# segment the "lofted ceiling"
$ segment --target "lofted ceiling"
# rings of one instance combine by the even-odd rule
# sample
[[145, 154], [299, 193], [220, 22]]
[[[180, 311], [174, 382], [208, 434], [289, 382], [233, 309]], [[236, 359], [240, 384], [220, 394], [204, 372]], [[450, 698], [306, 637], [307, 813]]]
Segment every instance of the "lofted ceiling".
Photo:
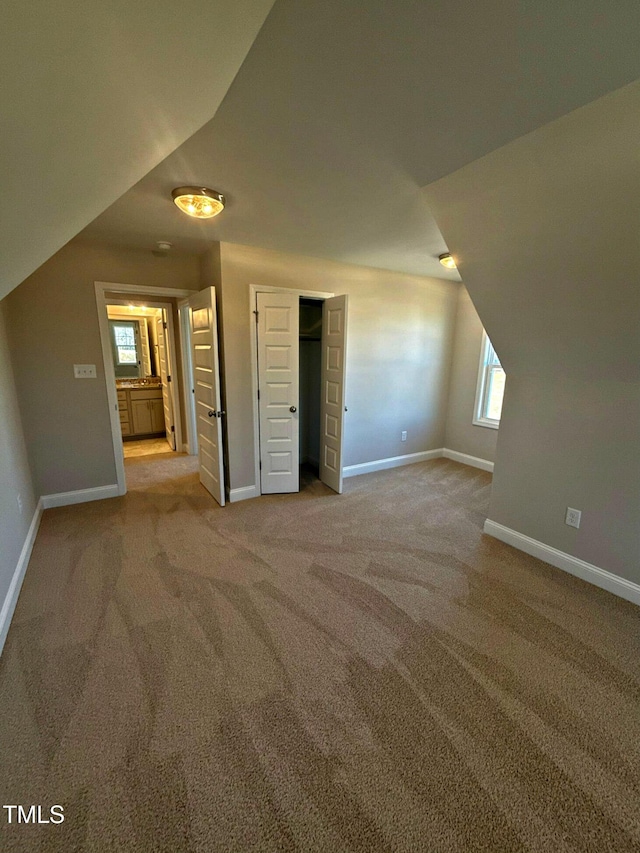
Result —
[[0, 238], [0, 299], [213, 116], [271, 7], [273, 0], [159, 0], [138, 2], [89, 0], [28, 0], [7, 0], [2, 6], [2, 49], [0, 53], [2, 144], [0, 151], [0, 184], [2, 191]]
[[460, 271], [508, 374], [564, 377], [574, 381], [637, 382], [640, 377], [640, 294], [636, 283], [640, 266], [640, 158], [638, 135], [640, 108], [640, 80], [609, 94], [518, 139], [430, 185], [424, 194], [460, 261]]
[[[73, 236], [152, 250], [157, 240], [169, 240], [181, 249], [200, 253], [216, 239], [420, 274], [459, 278], [437, 264], [437, 255], [446, 249], [421, 188], [519, 137], [640, 77], [639, 31], [640, 8], [635, 0], [534, 3], [529, 0], [368, 0], [275, 0], [229, 0], [139, 3], [61, 0], [54, 8], [40, 0], [25, 5], [12, 0], [3, 12], [2, 92], [0, 108], [5, 128], [0, 164], [4, 201], [0, 234], [0, 298]], [[172, 187], [191, 182], [213, 186], [229, 198], [224, 214], [207, 223], [186, 219], [169, 200]]]
[[[436, 256], [446, 248], [421, 188], [523, 135], [639, 77], [640, 57], [637, 50], [640, 10], [635, 0], [603, 4], [591, 0], [542, 4], [515, 0], [395, 0], [369, 0], [277, 0], [216, 115], [84, 230], [84, 237], [151, 249], [160, 238], [172, 241], [178, 249], [201, 251], [217, 239], [413, 273], [458, 279], [439, 265]], [[202, 183], [225, 193], [228, 207], [218, 218], [204, 223], [188, 219], [171, 204], [170, 189], [185, 183]]]

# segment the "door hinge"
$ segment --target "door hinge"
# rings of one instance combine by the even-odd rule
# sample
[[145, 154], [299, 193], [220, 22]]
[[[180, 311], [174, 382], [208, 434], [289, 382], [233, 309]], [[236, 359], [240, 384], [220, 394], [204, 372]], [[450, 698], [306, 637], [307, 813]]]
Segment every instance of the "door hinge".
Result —
[[262, 468], [262, 463], [260, 459], [259, 464], [259, 470], [263, 469]]
[[165, 331], [168, 327], [167, 323], [165, 322], [163, 322], [163, 328]]
[[167, 382], [171, 382], [172, 380], [171, 375], [168, 375], [167, 378]]
[[174, 433], [175, 431], [175, 427], [173, 424], [171, 427], [171, 432]]
[[257, 324], [258, 322], [259, 314], [258, 310], [254, 310], [253, 312], [255, 316], [256, 322]]
[[257, 399], [260, 400], [260, 391], [258, 388], [257, 393]]

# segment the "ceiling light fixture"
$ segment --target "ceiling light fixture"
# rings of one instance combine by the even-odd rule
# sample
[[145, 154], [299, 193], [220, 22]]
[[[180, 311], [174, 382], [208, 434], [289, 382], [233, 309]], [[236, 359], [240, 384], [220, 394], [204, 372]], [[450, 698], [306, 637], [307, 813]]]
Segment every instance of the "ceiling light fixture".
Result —
[[207, 219], [216, 216], [225, 208], [225, 197], [217, 191], [204, 187], [192, 186], [176, 187], [172, 192], [172, 197], [176, 205], [186, 214], [199, 219]]
[[439, 255], [439, 261], [442, 265], [448, 269], [458, 269], [455, 261], [451, 254], [447, 252]]

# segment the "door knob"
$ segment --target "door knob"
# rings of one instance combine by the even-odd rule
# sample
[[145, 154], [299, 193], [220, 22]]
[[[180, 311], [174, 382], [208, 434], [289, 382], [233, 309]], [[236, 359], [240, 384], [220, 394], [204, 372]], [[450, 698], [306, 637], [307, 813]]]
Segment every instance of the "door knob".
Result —
[[211, 417], [216, 417], [216, 412], [211, 410], [208, 411], [208, 416]]
[[223, 410], [221, 410], [217, 412], [217, 417], [219, 418], [226, 414], [227, 413]]
[[295, 413], [297, 410], [296, 406], [291, 406], [290, 408], [290, 412], [293, 413]]

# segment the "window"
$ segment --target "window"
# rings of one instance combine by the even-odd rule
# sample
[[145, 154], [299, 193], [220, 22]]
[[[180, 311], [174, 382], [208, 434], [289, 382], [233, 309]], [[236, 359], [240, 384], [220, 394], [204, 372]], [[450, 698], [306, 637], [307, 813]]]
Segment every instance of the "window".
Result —
[[483, 331], [483, 339], [476, 396], [474, 424], [497, 429], [499, 426], [504, 395], [506, 375], [501, 365], [498, 357], [486, 333]]
[[113, 323], [112, 327], [116, 351], [117, 365], [137, 365], [138, 360], [135, 333], [135, 327], [133, 323]]

